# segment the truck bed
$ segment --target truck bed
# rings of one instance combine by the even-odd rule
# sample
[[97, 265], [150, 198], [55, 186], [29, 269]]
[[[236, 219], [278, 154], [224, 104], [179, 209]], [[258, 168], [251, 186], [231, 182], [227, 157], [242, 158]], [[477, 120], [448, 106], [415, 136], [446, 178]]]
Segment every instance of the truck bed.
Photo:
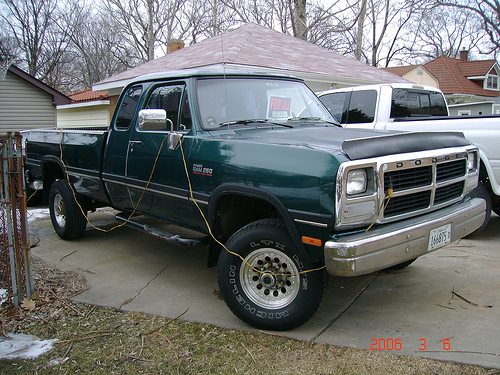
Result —
[[32, 176], [36, 179], [42, 177], [42, 171], [46, 162], [56, 160], [60, 163], [59, 158], [64, 162], [63, 170], [65, 169], [72, 180], [76, 177], [80, 178], [80, 182], [75, 187], [77, 191], [97, 200], [103, 202], [107, 202], [107, 198], [104, 193], [104, 188], [100, 179], [103, 148], [107, 137], [107, 129], [40, 129], [31, 131], [28, 136], [27, 143], [28, 147], [27, 162]]

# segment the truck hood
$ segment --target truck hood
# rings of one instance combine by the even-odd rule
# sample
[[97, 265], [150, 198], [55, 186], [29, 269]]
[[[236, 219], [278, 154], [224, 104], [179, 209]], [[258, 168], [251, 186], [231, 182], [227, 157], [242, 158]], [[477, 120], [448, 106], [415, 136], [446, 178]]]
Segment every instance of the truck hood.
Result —
[[292, 128], [279, 127], [267, 128], [260, 127], [234, 130], [229, 133], [225, 132], [218, 135], [226, 139], [229, 135], [234, 140], [243, 140], [256, 143], [293, 146], [325, 151], [332, 153], [344, 153], [352, 160], [395, 154], [469, 145], [472, 144], [459, 132], [412, 132], [378, 131], [367, 129], [357, 129], [315, 125], [303, 125]]

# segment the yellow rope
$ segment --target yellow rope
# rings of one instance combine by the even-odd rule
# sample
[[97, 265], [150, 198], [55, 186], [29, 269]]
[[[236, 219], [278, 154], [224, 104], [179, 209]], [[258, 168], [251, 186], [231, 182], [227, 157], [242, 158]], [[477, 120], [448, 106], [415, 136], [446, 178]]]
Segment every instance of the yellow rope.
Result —
[[393, 195], [393, 189], [388, 189], [388, 193], [386, 197], [388, 197], [387, 201], [384, 206], [384, 204], [383, 200], [379, 209], [379, 213], [375, 220], [372, 223], [365, 231], [366, 232], [368, 232], [372, 227], [375, 223], [380, 217], [387, 207]]
[[[291, 277], [315, 271], [318, 271], [326, 268], [326, 265], [318, 268], [302, 271], [292, 274], [282, 274], [270, 273], [259, 270], [254, 267], [239, 254], [229, 250], [228, 248], [215, 237], [209, 224], [202, 210], [194, 198], [193, 191], [182, 144], [182, 137], [180, 136], [180, 142], [179, 143], [184, 167], [188, 183], [190, 196], [192, 201], [198, 209], [208, 229], [208, 231], [212, 239], [221, 246], [229, 253], [238, 257], [253, 270], [258, 273], [267, 275]], [[67, 168], [63, 160], [62, 141], [62, 128], [60, 134], [60, 140], [59, 144], [60, 150], [60, 159], [63, 166], [66, 177], [74, 198], [83, 215], [91, 227], [99, 231], [106, 233], [123, 226], [127, 224], [135, 213], [152, 179], [161, 152], [164, 144], [168, 137], [168, 134], [162, 141], [158, 152], [150, 175], [146, 185], [142, 192], [140, 197], [136, 205], [126, 221], [109, 229], [104, 229], [97, 227], [91, 223], [88, 217], [76, 197], [76, 194], [70, 182], [69, 175]]]
[[180, 148], [182, 156], [185, 171], [188, 182], [189, 190], [191, 199], [198, 209], [208, 229], [208, 231], [212, 239], [226, 250], [228, 253], [238, 257], [253, 270], [258, 273], [267, 275], [282, 276], [295, 276], [306, 273], [321, 270], [326, 268], [326, 265], [318, 268], [303, 271], [293, 274], [280, 274], [270, 273], [259, 270], [254, 267], [239, 254], [230, 250], [221, 242], [213, 235], [212, 231], [207, 219], [202, 210], [194, 198], [193, 193], [191, 182], [183, 149], [182, 144], [182, 137], [180, 140]]
[[69, 174], [66, 166], [63, 160], [62, 141], [62, 128], [60, 131], [60, 140], [59, 144], [60, 150], [60, 159], [62, 164], [64, 168], [65, 175], [72, 192], [75, 201], [80, 209], [88, 224], [93, 228], [99, 231], [107, 233], [110, 232], [127, 224], [136, 212], [139, 205], [152, 179], [154, 172], [156, 168], [159, 157], [163, 147], [164, 143], [168, 137], [168, 134], [162, 141], [158, 152], [154, 162], [153, 167], [146, 185], [141, 194], [141, 195], [129, 217], [124, 222], [117, 225], [109, 229], [104, 229], [97, 227], [91, 223], [88, 217], [76, 197], [76, 194], [71, 183], [70, 184]]

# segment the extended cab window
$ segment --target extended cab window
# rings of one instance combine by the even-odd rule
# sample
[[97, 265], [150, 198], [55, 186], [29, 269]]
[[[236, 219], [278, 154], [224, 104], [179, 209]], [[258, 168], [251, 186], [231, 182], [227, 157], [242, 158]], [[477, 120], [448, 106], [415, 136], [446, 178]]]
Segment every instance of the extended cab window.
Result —
[[[176, 84], [174, 85], [165, 85], [154, 88], [148, 99], [144, 108], [149, 109], [164, 109], [166, 112], [167, 118], [172, 121], [174, 130], [185, 131], [191, 128], [191, 123], [192, 125], [187, 95], [184, 84]], [[171, 126], [166, 126], [169, 131]]]
[[126, 129], [129, 127], [132, 120], [135, 114], [139, 99], [142, 93], [142, 86], [133, 86], [128, 90], [123, 99], [121, 103], [120, 108], [117, 114], [116, 121], [116, 129]]
[[431, 92], [430, 95], [431, 111], [431, 115], [434, 116], [446, 116], [448, 115], [447, 106], [443, 95], [439, 92]]
[[405, 89], [394, 89], [393, 92], [391, 112], [391, 118], [413, 117], [420, 116], [443, 116], [447, 115], [446, 106], [443, 96], [438, 92], [422, 92]]
[[363, 90], [359, 91], [353, 91], [350, 99], [349, 108], [347, 116], [346, 123], [350, 124], [355, 123], [370, 123], [374, 121], [375, 111], [377, 96], [377, 92], [374, 90]]

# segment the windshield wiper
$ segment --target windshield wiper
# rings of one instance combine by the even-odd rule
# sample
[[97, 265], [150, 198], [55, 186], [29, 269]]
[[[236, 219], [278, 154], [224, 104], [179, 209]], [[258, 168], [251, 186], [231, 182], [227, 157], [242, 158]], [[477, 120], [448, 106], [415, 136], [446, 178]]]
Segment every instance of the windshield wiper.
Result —
[[287, 119], [289, 120], [287, 121], [318, 121], [322, 119], [319, 117], [292, 117]]
[[320, 121], [325, 122], [329, 124], [335, 125], [341, 127], [340, 123], [339, 123], [332, 121], [325, 120], [319, 117], [291, 117], [293, 118], [289, 118], [288, 121]]
[[244, 125], [258, 123], [267, 123], [286, 127], [291, 128], [294, 126], [286, 124], [277, 122], [272, 122], [266, 119], [244, 119], [240, 120], [236, 120], [219, 123], [219, 127], [221, 127], [233, 125]]

